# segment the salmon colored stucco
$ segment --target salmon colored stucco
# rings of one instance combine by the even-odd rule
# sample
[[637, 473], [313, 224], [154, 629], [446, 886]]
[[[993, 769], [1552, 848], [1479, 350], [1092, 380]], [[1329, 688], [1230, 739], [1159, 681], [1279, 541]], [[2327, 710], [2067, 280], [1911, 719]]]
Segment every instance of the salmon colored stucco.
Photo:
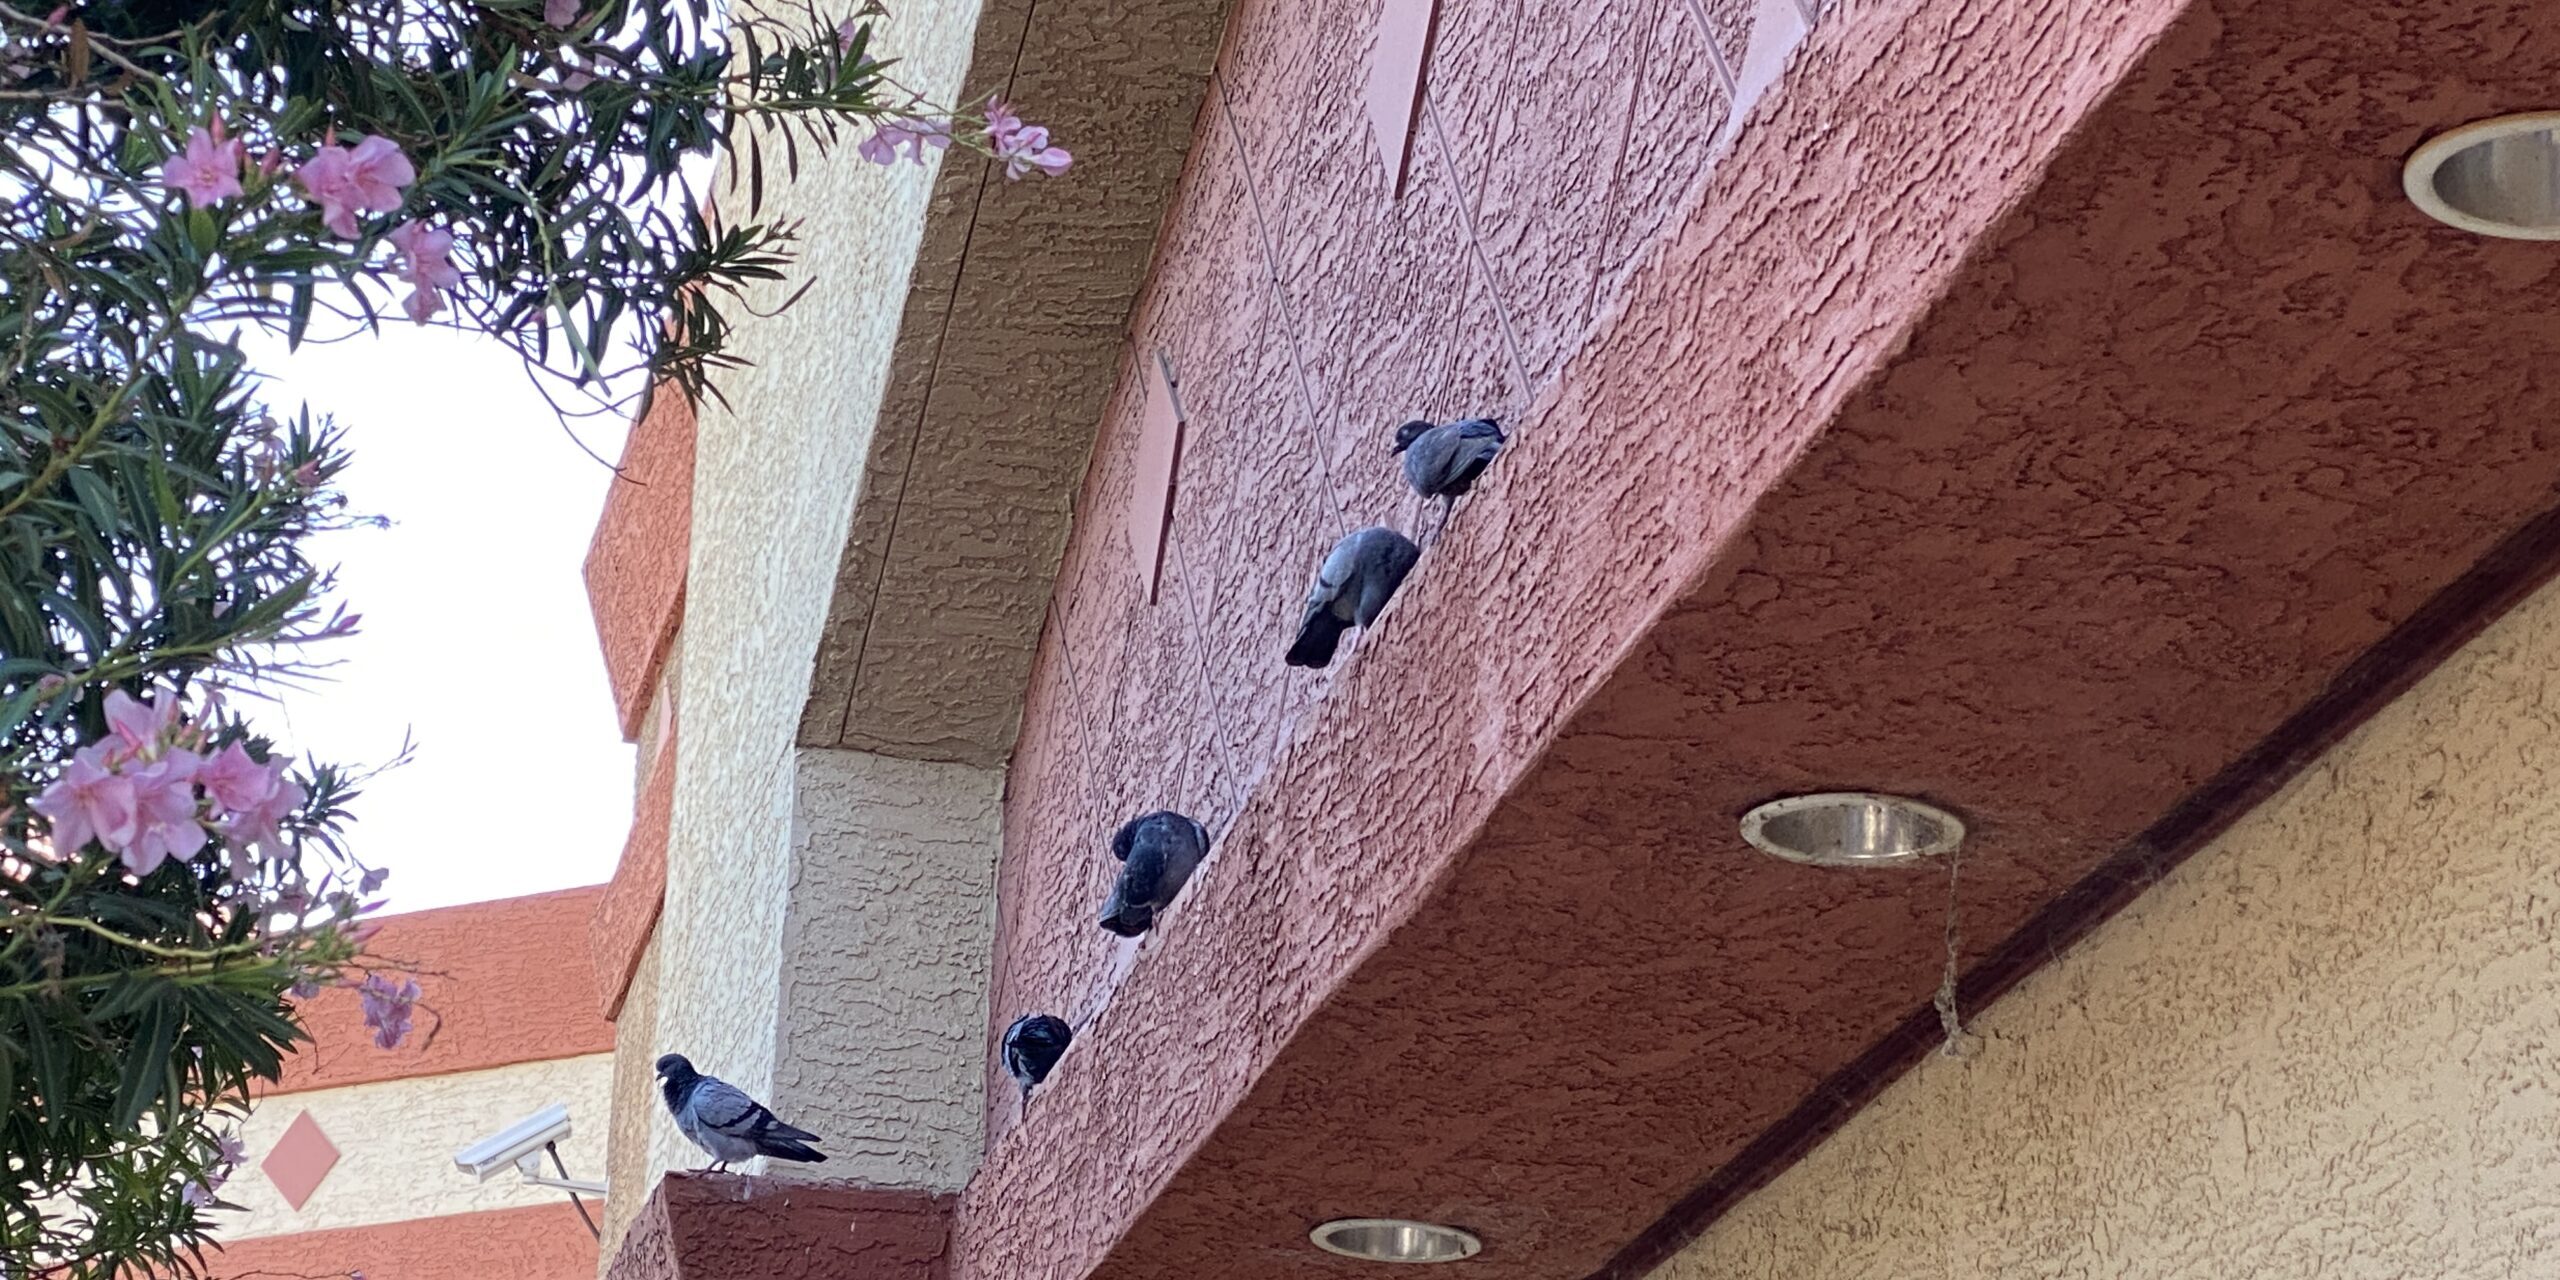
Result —
[[678, 387], [660, 385], [647, 410], [633, 425], [586, 560], [585, 578], [607, 672], [624, 737], [636, 740], [682, 615], [691, 518], [697, 412]]
[[[1465, 1267], [1485, 1280], [1641, 1274], [1640, 1251], [1703, 1186], [1749, 1185], [1786, 1154], [1757, 1146], [1927, 1010], [1944, 959], [1945, 875], [1816, 872], [1750, 852], [1734, 823], [1754, 803], [1796, 792], [1870, 787], [1950, 803], [1974, 824], [1964, 866], [1964, 965], [1984, 959], [2119, 856], [2174, 857], [2348, 727], [2358, 696], [2396, 681], [2483, 600], [2463, 584], [2560, 493], [2549, 249], [2459, 237], [2399, 198], [2398, 161], [2434, 130], [2539, 103], [2560, 71], [2560, 32], [2524, 0], [2442, 0], [2345, 12], [2309, 1], [1881, 0], [1840, 6], [1789, 56], [1792, 4], [1522, 7], [1454, 3], [1442, 17], [1404, 198], [1386, 190], [1358, 103], [1370, 2], [1240, 3], [1130, 343], [1181, 368], [1188, 433], [1159, 604], [1143, 601], [1117, 521], [1080, 521], [1065, 558], [1009, 784], [995, 1023], [1042, 1010], [1088, 1027], [1022, 1122], [990, 1064], [990, 1147], [957, 1220], [953, 1274], [966, 1280], [1260, 1279], [1354, 1272], [1306, 1251], [1314, 1222], [1384, 1213], [1466, 1224], [1497, 1244]], [[1322, 675], [1277, 666], [1306, 576], [1333, 537], [1370, 521], [1418, 530], [1429, 549], [1384, 619]], [[1135, 954], [1095, 937], [1113, 827], [1160, 805], [1192, 812], [1222, 837], [1182, 900]], [[1385, 449], [1405, 414], [1502, 416], [1513, 444], [1444, 533], [1418, 512]], [[1105, 414], [1078, 511], [1125, 509], [1143, 407], [1128, 378]], [[1780, 69], [1730, 134], [1714, 104]], [[1712, 35], [1729, 57], [1672, 50]]]
[[601, 887], [583, 888], [384, 917], [368, 952], [417, 975], [422, 994], [411, 1041], [399, 1049], [381, 1050], [372, 1043], [356, 992], [342, 988], [325, 991], [300, 1007], [311, 1042], [287, 1061], [282, 1079], [265, 1093], [282, 1093], [480, 1069], [611, 1051], [613, 1026], [599, 1014], [587, 943]]
[[676, 774], [675, 740], [672, 731], [651, 753], [616, 873], [598, 900], [587, 929], [601, 1013], [607, 1019], [617, 1019], [659, 916], [666, 887], [668, 833]]
[[365, 1280], [593, 1280], [597, 1265], [596, 1240], [566, 1201], [559, 1204], [417, 1219], [383, 1224], [236, 1241], [207, 1256], [206, 1273], [210, 1280], [272, 1280], [362, 1275]]

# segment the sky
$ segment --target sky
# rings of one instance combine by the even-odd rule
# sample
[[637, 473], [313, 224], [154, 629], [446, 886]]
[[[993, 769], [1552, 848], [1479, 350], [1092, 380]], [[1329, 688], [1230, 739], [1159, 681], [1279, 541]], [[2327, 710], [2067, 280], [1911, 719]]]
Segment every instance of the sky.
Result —
[[[484, 335], [409, 327], [395, 319], [377, 336], [284, 353], [281, 343], [243, 342], [270, 380], [263, 397], [280, 418], [300, 402], [346, 426], [352, 462], [338, 480], [353, 513], [386, 516], [391, 526], [331, 533], [310, 544], [314, 563], [339, 569], [337, 599], [362, 617], [359, 634], [309, 651], [337, 662], [321, 683], [254, 714], [286, 750], [361, 769], [393, 758], [407, 735], [416, 745], [412, 761], [373, 780], [354, 804], [350, 849], [369, 866], [388, 869], [388, 910], [403, 912], [602, 882], [612, 875], [632, 813], [633, 753], [617, 726], [580, 571], [612, 473], [573, 443], [514, 355]], [[603, 459], [618, 459], [626, 421], [608, 416], [568, 424]]]

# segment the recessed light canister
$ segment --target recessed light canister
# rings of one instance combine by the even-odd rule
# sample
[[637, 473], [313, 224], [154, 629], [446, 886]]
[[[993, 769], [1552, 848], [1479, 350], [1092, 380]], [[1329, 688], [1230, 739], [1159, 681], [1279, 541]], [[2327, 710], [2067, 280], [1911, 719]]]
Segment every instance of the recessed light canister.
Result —
[[2427, 141], [2406, 162], [2403, 172], [2404, 192], [2424, 213], [2446, 224], [2481, 235], [2524, 240], [2560, 240], [2560, 110], [2504, 116], [2462, 126]]
[[1809, 865], [1836, 867], [1896, 865], [1948, 853], [1960, 847], [1966, 834], [1962, 821], [1944, 810], [1914, 799], [1868, 792], [1834, 792], [1791, 797], [1760, 805], [1743, 815], [1740, 834], [1754, 847], [1779, 858]]
[[1479, 1238], [1457, 1227], [1402, 1219], [1362, 1218], [1329, 1221], [1313, 1229], [1309, 1237], [1318, 1248], [1340, 1256], [1385, 1263], [1446, 1263], [1473, 1257], [1482, 1248]]

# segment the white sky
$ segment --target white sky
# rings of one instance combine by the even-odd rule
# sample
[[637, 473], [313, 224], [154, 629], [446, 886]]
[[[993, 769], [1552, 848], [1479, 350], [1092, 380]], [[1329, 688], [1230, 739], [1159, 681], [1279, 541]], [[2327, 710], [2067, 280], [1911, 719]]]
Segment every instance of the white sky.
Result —
[[[388, 516], [390, 529], [357, 529], [314, 540], [314, 563], [339, 567], [338, 600], [363, 616], [359, 635], [309, 650], [339, 663], [314, 690], [287, 695], [279, 711], [257, 713], [288, 751], [359, 768], [391, 758], [407, 733], [417, 743], [413, 762], [376, 779], [355, 804], [350, 846], [369, 865], [389, 869], [390, 911], [405, 911], [551, 890], [610, 879], [631, 817], [633, 757], [616, 724], [580, 570], [612, 473], [578, 449], [512, 354], [483, 336], [411, 327], [394, 315], [380, 336], [283, 353], [281, 343], [250, 342], [254, 365], [271, 376], [264, 398], [280, 417], [301, 401], [347, 426], [352, 462], [339, 481], [354, 513]], [[618, 460], [626, 422], [592, 417], [570, 424], [599, 456]]]

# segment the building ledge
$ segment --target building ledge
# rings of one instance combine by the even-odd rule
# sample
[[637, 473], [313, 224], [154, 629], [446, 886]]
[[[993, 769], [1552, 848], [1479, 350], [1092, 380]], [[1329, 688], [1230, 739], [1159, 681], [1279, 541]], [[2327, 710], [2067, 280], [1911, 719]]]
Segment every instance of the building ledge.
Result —
[[946, 1274], [949, 1224], [955, 1197], [915, 1191], [885, 1190], [716, 1173], [677, 1172], [666, 1175], [653, 1191], [602, 1273], [604, 1280], [939, 1280]]

